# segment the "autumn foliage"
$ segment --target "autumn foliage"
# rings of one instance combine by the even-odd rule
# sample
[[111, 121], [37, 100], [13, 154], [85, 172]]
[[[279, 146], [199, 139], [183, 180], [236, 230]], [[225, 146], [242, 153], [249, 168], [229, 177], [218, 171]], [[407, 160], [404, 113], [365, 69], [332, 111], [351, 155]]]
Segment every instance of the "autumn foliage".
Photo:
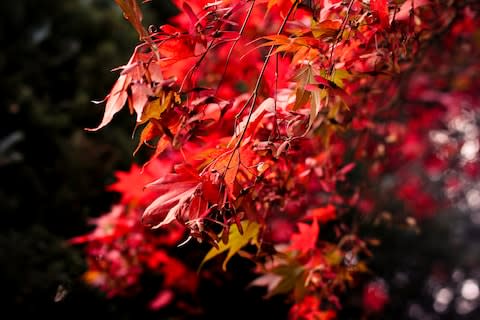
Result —
[[[458, 145], [430, 142], [427, 137], [447, 120], [462, 112], [461, 107], [452, 101], [470, 101], [479, 76], [439, 80], [445, 70], [436, 70], [430, 61], [445, 62], [438, 45], [454, 50], [461, 39], [478, 30], [479, 20], [473, 4], [466, 1], [309, 0], [173, 1], [181, 12], [166, 25], [144, 27], [140, 8], [148, 10], [148, 5], [131, 0], [116, 0], [126, 18], [138, 33], [140, 41], [127, 64], [118, 68], [119, 77], [105, 100], [105, 113], [96, 130], [106, 127], [124, 107], [134, 115], [134, 134], [139, 146], [132, 153], [147, 155], [150, 160], [117, 175], [117, 181], [107, 189], [120, 193], [121, 199], [110, 212], [94, 220], [95, 229], [89, 234], [72, 239], [73, 243], [85, 243], [90, 265], [84, 279], [113, 296], [123, 294], [137, 286], [139, 278], [146, 269], [163, 276], [163, 285], [150, 307], [157, 309], [179, 301], [182, 295], [194, 295], [203, 275], [217, 263], [228, 272], [230, 259], [237, 257], [249, 260], [258, 276], [250, 285], [266, 287], [266, 296], [284, 295], [291, 306], [290, 319], [333, 319], [342, 306], [341, 295], [351, 288], [365, 285], [364, 305], [366, 314], [380, 312], [388, 300], [388, 292], [380, 283], [362, 283], [362, 276], [367, 273], [371, 250], [381, 240], [363, 236], [358, 226], [363, 223], [375, 223], [383, 219], [410, 226], [433, 215], [442, 204], [429, 191], [428, 177], [439, 173], [451, 162], [458, 161]], [[173, 246], [194, 247], [199, 243], [208, 244], [210, 248], [196, 265], [168, 252]], [[453, 177], [434, 182], [450, 186]], [[401, 203], [401, 209], [394, 212], [393, 203]], [[469, 66], [459, 66], [461, 74]]]

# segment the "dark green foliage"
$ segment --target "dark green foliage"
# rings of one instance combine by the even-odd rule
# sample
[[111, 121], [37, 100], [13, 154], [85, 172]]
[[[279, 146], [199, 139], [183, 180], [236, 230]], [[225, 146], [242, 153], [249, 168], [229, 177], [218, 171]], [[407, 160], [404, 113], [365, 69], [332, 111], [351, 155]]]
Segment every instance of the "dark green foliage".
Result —
[[[2, 46], [0, 53], [0, 85], [2, 89], [0, 115], [0, 212], [2, 216], [0, 239], [0, 264], [2, 305], [7, 305], [11, 311], [25, 315], [58, 315], [87, 314], [80, 312], [83, 304], [96, 304], [100, 313], [108, 314], [113, 311], [112, 305], [99, 299], [102, 295], [84, 287], [80, 280], [85, 267], [81, 251], [68, 246], [65, 240], [91, 230], [87, 220], [108, 210], [115, 195], [105, 192], [105, 185], [113, 180], [113, 170], [127, 168], [130, 162], [133, 142], [127, 133], [133, 125], [120, 115], [108, 132], [88, 133], [82, 129], [96, 125], [102, 110], [89, 101], [104, 98], [116, 75], [111, 69], [124, 64], [138, 39], [112, 1], [39, 1], [1, 1], [0, 39]], [[63, 301], [54, 302], [57, 291], [67, 291]]]

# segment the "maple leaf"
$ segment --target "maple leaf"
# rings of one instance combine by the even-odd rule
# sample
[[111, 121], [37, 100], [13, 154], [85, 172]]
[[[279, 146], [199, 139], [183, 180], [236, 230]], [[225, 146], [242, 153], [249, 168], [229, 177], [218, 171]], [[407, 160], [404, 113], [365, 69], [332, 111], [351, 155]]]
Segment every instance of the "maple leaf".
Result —
[[[100, 124], [95, 128], [85, 130], [92, 131], [96, 131], [105, 126], [112, 120], [114, 115], [122, 109], [128, 100], [129, 108], [131, 113], [136, 112], [137, 116], [137, 122], [145, 122], [144, 109], [152, 104], [159, 103], [157, 100], [161, 101], [162, 113], [165, 109], [166, 100], [169, 104], [172, 100], [171, 93], [165, 94], [160, 88], [171, 83], [167, 80], [163, 80], [162, 73], [157, 63], [152, 60], [154, 56], [153, 52], [145, 53], [140, 52], [141, 46], [137, 48], [127, 64], [116, 69], [122, 69], [122, 72], [109, 93], [103, 101], [93, 101], [98, 104], [106, 101], [104, 116]], [[158, 98], [149, 103], [151, 98]], [[152, 88], [155, 88], [155, 95]]]
[[[309, 50], [310, 49], [314, 50], [314, 52], [319, 52], [315, 49], [312, 49], [313, 46], [317, 45], [318, 41], [314, 38], [310, 37], [289, 37], [285, 35], [272, 35], [263, 37], [263, 39], [270, 40], [258, 46], [260, 47], [269, 46], [278, 46], [272, 54], [281, 53], [279, 52], [297, 53], [303, 49], [308, 49], [302, 52], [302, 57], [308, 56]], [[294, 58], [293, 61], [298, 61], [303, 60], [300, 58]]]
[[311, 250], [315, 248], [319, 232], [319, 226], [315, 217], [311, 225], [303, 223], [297, 223], [298, 231], [292, 235], [289, 250], [293, 251], [296, 250], [302, 255], [307, 253]]
[[[133, 153], [134, 156], [139, 150], [143, 144], [147, 145], [149, 146], [148, 142], [153, 139], [157, 137], [161, 137], [159, 143], [158, 141], [157, 146], [165, 136], [163, 134], [163, 130], [162, 130], [160, 125], [154, 120], [148, 122], [146, 126], [143, 129], [140, 135], [139, 142], [136, 148]], [[161, 153], [155, 153], [154, 157]]]
[[385, 30], [389, 27], [390, 23], [389, 19], [388, 0], [370, 0], [370, 7], [373, 14], [379, 19], [380, 23]]
[[196, 207], [190, 207], [190, 203], [193, 199], [197, 190], [201, 189], [201, 182], [195, 169], [187, 165], [180, 165], [175, 168], [176, 173], [171, 173], [147, 185], [146, 188], [150, 188], [162, 194], [146, 208], [142, 216], [142, 222], [146, 225], [152, 228], [157, 228], [170, 223], [176, 219], [183, 220], [187, 220], [189, 213], [195, 212], [200, 214], [207, 209], [207, 201], [195, 202]]
[[254, 135], [257, 129], [265, 114], [274, 112], [275, 100], [271, 98], [268, 98], [259, 105], [251, 115], [246, 115], [236, 128], [235, 133], [230, 141], [229, 145], [233, 145], [242, 135], [244, 131], [245, 133], [243, 136], [243, 143], [245, 144], [249, 142], [251, 137]]
[[318, 23], [314, 21], [312, 23], [311, 31], [314, 37], [320, 39], [324, 40], [335, 39], [341, 27], [341, 21], [335, 20], [323, 20], [325, 21], [318, 22]]
[[410, 12], [415, 10], [416, 8], [430, 4], [430, 0], [406, 0], [400, 7], [399, 11], [396, 13], [395, 18], [396, 21], [403, 21], [409, 19], [410, 15]]
[[124, 16], [132, 25], [139, 35], [141, 40], [148, 36], [148, 33], [142, 24], [143, 15], [138, 5], [137, 0], [115, 0], [118, 6], [122, 9]]
[[290, 310], [289, 315], [289, 319], [294, 320], [302, 320], [306, 319], [311, 320], [332, 320], [336, 319], [336, 312], [332, 310], [321, 310], [320, 303], [321, 305], [321, 301], [318, 297], [309, 295], [300, 301], [294, 304]]
[[127, 172], [118, 171], [115, 174], [117, 181], [109, 186], [108, 190], [122, 193], [121, 202], [125, 204], [134, 202], [135, 203], [144, 203], [150, 199], [151, 193], [145, 190], [145, 186], [155, 180], [156, 176], [165, 174], [169, 169], [170, 165], [161, 162], [158, 160], [154, 160], [149, 166], [142, 168], [135, 164], [132, 165], [131, 169]]
[[309, 210], [308, 215], [310, 217], [314, 219], [320, 223], [325, 223], [332, 220], [336, 219], [336, 210], [334, 206], [332, 205], [327, 205], [329, 206], [317, 208]]
[[99, 217], [91, 220], [90, 223], [96, 225], [96, 228], [92, 232], [88, 234], [75, 237], [70, 239], [70, 243], [74, 244], [78, 244], [92, 241], [114, 237], [116, 234], [116, 226], [119, 224], [124, 222], [125, 209], [123, 205], [116, 204], [112, 207], [110, 212]]
[[[112, 120], [114, 115], [122, 109], [126, 102], [128, 97], [127, 89], [131, 81], [131, 77], [127, 75], [121, 75], [114, 85], [110, 92], [105, 99], [106, 101], [106, 105], [104, 115], [102, 120], [100, 124], [95, 128], [86, 128], [86, 130], [91, 131], [95, 131], [105, 126]], [[100, 103], [104, 101], [94, 101], [94, 103]]]
[[313, 83], [313, 72], [311, 66], [303, 66], [298, 72], [295, 76], [294, 79], [297, 84], [295, 92], [296, 99], [293, 108], [294, 112], [295, 111], [301, 108], [308, 103], [311, 97], [311, 90], [306, 90], [306, 86], [307, 86]]
[[[347, 105], [350, 104], [351, 99], [348, 95], [335, 81], [329, 80], [324, 77], [320, 75], [314, 77], [318, 87], [323, 88], [327, 88], [334, 94], [340, 97]], [[340, 79], [341, 80], [336, 80], [339, 82], [343, 81]], [[313, 86], [307, 86], [310, 88]]]
[[212, 167], [213, 170], [222, 174], [226, 186], [233, 195], [234, 186], [239, 168], [240, 162], [241, 152], [237, 149], [229, 150], [224, 153], [214, 160]]
[[267, 7], [267, 13], [271, 11], [272, 8], [277, 7], [280, 13], [280, 14], [284, 15], [289, 11], [291, 6], [293, 5], [295, 1], [293, 0], [268, 0]]
[[267, 297], [274, 295], [272, 292], [274, 292], [276, 288], [280, 285], [283, 279], [282, 275], [277, 274], [273, 273], [267, 273], [257, 278], [250, 283], [249, 286], [253, 286], [266, 287], [268, 295]]
[[214, 247], [208, 252], [199, 266], [199, 270], [208, 261], [222, 253], [228, 251], [227, 255], [222, 265], [223, 270], [226, 272], [227, 264], [232, 257], [244, 247], [249, 244], [252, 243], [258, 246], [257, 239], [259, 233], [260, 227], [258, 223], [251, 221], [242, 221], [241, 226], [243, 230], [243, 234], [239, 229], [236, 224], [232, 225], [229, 232], [228, 241], [226, 244], [222, 242], [218, 243], [218, 249]]
[[[209, 159], [204, 163], [204, 168], [201, 175], [205, 182], [208, 181], [218, 189], [222, 183], [226, 186], [228, 194], [231, 199], [235, 199], [239, 189], [252, 182], [255, 176], [249, 168], [255, 165], [256, 155], [250, 147], [252, 145], [248, 144], [237, 148], [228, 148], [230, 147], [211, 149], [203, 152], [198, 156], [204, 159]], [[212, 199], [214, 202], [218, 201], [209, 197], [208, 199]], [[218, 191], [215, 193], [218, 198]]]

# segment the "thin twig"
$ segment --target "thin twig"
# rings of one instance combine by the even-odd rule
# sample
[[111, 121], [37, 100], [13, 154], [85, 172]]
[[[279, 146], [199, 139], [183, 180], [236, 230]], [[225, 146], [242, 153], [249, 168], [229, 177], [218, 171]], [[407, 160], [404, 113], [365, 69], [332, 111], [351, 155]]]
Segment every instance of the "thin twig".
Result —
[[[255, 108], [255, 104], [260, 86], [261, 81], [265, 72], [267, 65], [272, 54], [274, 49], [275, 45], [272, 45], [269, 50], [266, 56], [258, 77], [253, 91], [248, 100], [244, 105], [240, 111], [236, 116], [236, 118], [241, 116], [241, 115], [246, 108], [250, 101], [251, 104], [245, 125], [236, 143], [231, 156], [230, 157], [226, 167], [222, 174], [222, 178], [224, 178], [232, 160], [236, 150], [238, 150], [245, 135], [252, 116], [253, 112]], [[297, 6], [299, 0], [295, 0], [285, 17], [277, 33], [278, 36], [282, 33], [289, 18], [292, 13]]]
[[239, 29], [239, 34], [230, 48], [221, 77], [216, 89], [215, 95], [217, 94], [219, 89], [223, 83], [223, 80], [226, 74], [226, 73], [230, 59], [234, 49], [235, 48], [243, 33], [245, 29], [254, 7], [255, 3], [256, 0], [252, 0], [252, 4], [250, 7], [244, 20], [240, 30]]

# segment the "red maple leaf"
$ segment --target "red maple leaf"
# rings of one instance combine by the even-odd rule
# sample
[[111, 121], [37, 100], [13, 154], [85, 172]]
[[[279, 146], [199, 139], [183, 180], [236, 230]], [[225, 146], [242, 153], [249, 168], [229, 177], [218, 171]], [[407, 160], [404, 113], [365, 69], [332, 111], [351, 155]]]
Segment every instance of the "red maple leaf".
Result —
[[291, 242], [289, 248], [291, 250], [297, 250], [301, 254], [306, 254], [311, 250], [315, 248], [319, 232], [319, 227], [316, 219], [314, 219], [311, 225], [303, 223], [297, 223], [298, 228], [298, 232], [294, 233], [291, 238]]
[[153, 228], [157, 228], [170, 223], [177, 219], [183, 222], [199, 217], [206, 212], [209, 203], [201, 197], [202, 181], [194, 167], [184, 164], [176, 166], [174, 173], [170, 173], [155, 181], [146, 186], [147, 189], [155, 190], [161, 194], [158, 198], [153, 201], [145, 210], [142, 216], [142, 222], [146, 225]]
[[384, 29], [388, 28], [390, 24], [389, 18], [388, 1], [389, 0], [370, 0], [370, 7], [373, 14], [376, 15], [380, 22], [380, 23]]
[[293, 320], [300, 319], [323, 320], [332, 320], [336, 319], [336, 313], [332, 310], [321, 310], [320, 305], [320, 299], [315, 296], [307, 296], [300, 301], [294, 304], [290, 310], [289, 315], [289, 319]]
[[115, 174], [117, 181], [108, 187], [108, 190], [121, 193], [121, 203], [125, 204], [129, 203], [142, 204], [148, 204], [152, 199], [153, 193], [145, 190], [145, 186], [155, 180], [159, 176], [166, 174], [170, 169], [170, 165], [162, 162], [159, 160], [151, 161], [150, 164], [143, 169], [134, 163], [128, 172], [117, 171]]
[[385, 283], [381, 281], [375, 281], [370, 283], [365, 287], [364, 287], [362, 299], [363, 301], [363, 306], [367, 312], [372, 313], [378, 313], [382, 311], [389, 300], [389, 297]]

